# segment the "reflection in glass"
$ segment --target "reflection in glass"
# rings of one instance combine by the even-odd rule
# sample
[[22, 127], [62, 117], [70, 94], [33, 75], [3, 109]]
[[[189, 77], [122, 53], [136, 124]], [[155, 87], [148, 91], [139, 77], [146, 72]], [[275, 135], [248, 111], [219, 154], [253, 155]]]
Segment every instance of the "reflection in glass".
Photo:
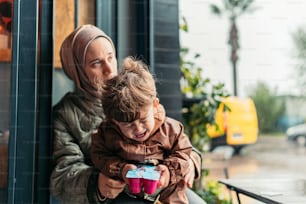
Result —
[[8, 149], [9, 127], [9, 120], [10, 116], [9, 111], [10, 86], [11, 64], [11, 48], [12, 24], [13, 0], [0, 0], [0, 203], [7, 203], [8, 173]]
[[[73, 29], [79, 25], [88, 24], [95, 24], [95, 0], [78, 0], [75, 5], [75, 0], [65, 0], [67, 1], [56, 0], [55, 5], [55, 23], [54, 30], [55, 28], [54, 36], [55, 34], [54, 43], [54, 59], [53, 86], [53, 90], [52, 103], [56, 104], [65, 93], [69, 91], [73, 90], [73, 83], [66, 76], [61, 68], [59, 53], [60, 47], [64, 39]], [[74, 22], [76, 18], [79, 22]]]
[[4, 49], [12, 47], [11, 46], [11, 40], [12, 22], [12, 1], [8, 0], [0, 0], [0, 49]]

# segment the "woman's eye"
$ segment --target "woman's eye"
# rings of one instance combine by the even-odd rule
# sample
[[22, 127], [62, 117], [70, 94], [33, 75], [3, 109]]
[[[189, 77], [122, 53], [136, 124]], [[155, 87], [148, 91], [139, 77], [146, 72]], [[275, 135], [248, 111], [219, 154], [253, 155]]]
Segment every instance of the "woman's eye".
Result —
[[107, 58], [109, 63], [110, 62], [113, 60], [113, 56], [110, 56]]
[[98, 60], [92, 62], [92, 66], [97, 66], [101, 64], [102, 63]]

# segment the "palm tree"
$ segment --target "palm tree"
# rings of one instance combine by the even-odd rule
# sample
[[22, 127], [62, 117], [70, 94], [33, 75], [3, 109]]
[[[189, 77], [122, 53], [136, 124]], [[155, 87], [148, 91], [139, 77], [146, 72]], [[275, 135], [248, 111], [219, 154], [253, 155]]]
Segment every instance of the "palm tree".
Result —
[[252, 6], [254, 0], [222, 0], [223, 4], [223, 7], [218, 6], [215, 4], [211, 4], [210, 6], [212, 13], [216, 14], [216, 15], [220, 16], [224, 13], [229, 17], [230, 23], [229, 41], [228, 42], [231, 48], [231, 55], [230, 59], [232, 64], [233, 70], [234, 95], [236, 96], [238, 95], [237, 90], [237, 71], [236, 64], [238, 59], [238, 55], [237, 50], [238, 52], [239, 46], [238, 29], [236, 23], [238, 17], [245, 13], [249, 13], [254, 12], [256, 8]]

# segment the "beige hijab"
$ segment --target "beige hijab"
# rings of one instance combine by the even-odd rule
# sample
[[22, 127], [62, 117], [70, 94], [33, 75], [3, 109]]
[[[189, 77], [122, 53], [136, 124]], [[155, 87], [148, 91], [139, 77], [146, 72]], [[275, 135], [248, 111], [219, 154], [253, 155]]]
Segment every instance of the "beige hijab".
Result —
[[73, 80], [77, 88], [90, 94], [94, 96], [99, 96], [97, 88], [91, 81], [87, 76], [85, 72], [85, 59], [88, 48], [92, 41], [99, 37], [103, 37], [107, 39], [111, 43], [113, 47], [115, 53], [115, 48], [113, 43], [109, 36], [106, 35], [103, 31], [96, 27], [92, 25], [82, 25], [76, 29], [69, 35], [66, 38], [63, 42], [60, 51], [60, 57], [63, 69], [66, 75], [72, 80]]

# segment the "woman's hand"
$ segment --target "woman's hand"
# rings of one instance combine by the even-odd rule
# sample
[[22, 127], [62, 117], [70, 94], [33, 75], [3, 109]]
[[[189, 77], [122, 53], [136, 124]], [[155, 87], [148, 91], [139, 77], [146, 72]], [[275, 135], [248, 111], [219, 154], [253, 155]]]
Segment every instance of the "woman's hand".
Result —
[[194, 164], [192, 160], [193, 159], [189, 159], [189, 168], [188, 168], [189, 170], [187, 174], [185, 176], [184, 180], [188, 187], [191, 188], [193, 185], [194, 180], [195, 176], [195, 169]]
[[156, 167], [156, 170], [160, 171], [160, 177], [157, 188], [164, 188], [168, 186], [169, 185], [170, 177], [170, 173], [168, 167], [164, 165], [160, 164]]
[[123, 190], [125, 186], [125, 183], [121, 181], [112, 179], [108, 177], [101, 173], [99, 173], [98, 183], [98, 187], [101, 195], [107, 197], [105, 198], [110, 198], [112, 199], [118, 196]]

